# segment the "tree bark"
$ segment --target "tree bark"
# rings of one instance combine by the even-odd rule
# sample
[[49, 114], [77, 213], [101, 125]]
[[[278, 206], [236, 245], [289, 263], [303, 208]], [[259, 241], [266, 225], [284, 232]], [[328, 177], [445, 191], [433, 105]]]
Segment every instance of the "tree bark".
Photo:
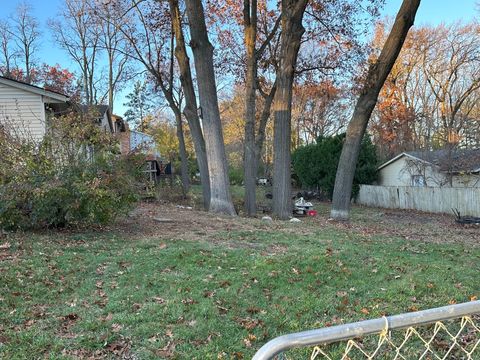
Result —
[[181, 170], [182, 188], [184, 196], [188, 193], [190, 185], [189, 179], [188, 162], [187, 152], [186, 149], [183, 129], [182, 116], [180, 111], [175, 113], [177, 132], [177, 136], [179, 143], [179, 149], [181, 164]]
[[246, 49], [246, 81], [245, 85], [246, 89], [245, 104], [245, 126], [244, 159], [245, 211], [247, 216], [256, 216], [256, 182], [257, 170], [255, 138], [256, 102], [257, 63], [256, 54], [257, 18], [257, 0], [244, 0], [244, 34]]
[[219, 110], [213, 62], [213, 47], [208, 38], [204, 12], [201, 0], [186, 0], [186, 6], [189, 23], [191, 39], [191, 45], [194, 56], [194, 60], [197, 77], [200, 104], [201, 108], [210, 180], [210, 187], [211, 193], [209, 210], [212, 212], [221, 213], [232, 215], [236, 214], [231, 198], [226, 157]]
[[331, 217], [336, 220], [348, 220], [349, 216], [352, 189], [354, 176], [362, 139], [365, 133], [369, 119], [377, 101], [379, 93], [397, 58], [410, 28], [413, 24], [420, 0], [404, 0], [397, 15], [392, 29], [386, 41], [378, 59], [370, 65], [368, 72], [366, 81], [363, 87], [347, 130], [346, 138], [343, 147], [337, 170], [334, 189], [331, 213]]
[[264, 96], [264, 101], [265, 101], [261, 116], [260, 117], [259, 125], [257, 135], [255, 142], [256, 160], [255, 158], [257, 168], [257, 172], [261, 161], [261, 156], [262, 154], [265, 137], [267, 123], [270, 116], [273, 100], [275, 96], [277, 86], [275, 81], [269, 93]]
[[210, 178], [207, 158], [205, 141], [197, 110], [197, 102], [190, 68], [190, 64], [186, 49], [178, 4], [178, 0], [169, 0], [170, 8], [172, 19], [172, 23], [176, 41], [175, 54], [180, 70], [180, 79], [185, 98], [186, 104], [184, 110], [184, 114], [187, 120], [191, 133], [200, 174], [204, 208], [208, 210], [210, 207], [211, 192], [210, 187]]
[[277, 88], [274, 99], [274, 147], [273, 170], [273, 214], [280, 219], [288, 219], [292, 214], [291, 191], [291, 172], [290, 168], [291, 160], [291, 116], [293, 84], [296, 62], [301, 42], [302, 36], [305, 30], [302, 24], [303, 16], [306, 8], [307, 0], [282, 0], [282, 27], [280, 57], [280, 61], [279, 68], [277, 72]]

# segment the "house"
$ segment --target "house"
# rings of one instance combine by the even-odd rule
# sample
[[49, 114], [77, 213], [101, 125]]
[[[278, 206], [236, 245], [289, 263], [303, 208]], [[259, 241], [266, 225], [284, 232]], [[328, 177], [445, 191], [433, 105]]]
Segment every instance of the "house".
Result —
[[141, 153], [145, 155], [146, 165], [146, 172], [150, 181], [155, 182], [159, 180], [164, 175], [172, 175], [171, 163], [165, 164], [162, 159], [161, 155], [152, 136], [136, 130], [131, 130], [127, 122], [117, 115], [113, 115], [113, 120], [114, 128], [117, 129], [120, 145], [120, 150], [121, 154], [125, 155], [133, 153]]
[[106, 132], [115, 133], [118, 128], [114, 125], [112, 116], [110, 108], [108, 105], [81, 105], [77, 106], [73, 106], [72, 108], [74, 111], [78, 111], [84, 114], [90, 114], [99, 127], [100, 127]]
[[4, 126], [9, 132], [13, 132], [17, 135], [37, 141], [41, 141], [44, 137], [49, 127], [49, 123], [54, 117], [62, 115], [72, 111], [85, 114], [89, 113], [104, 131], [114, 133], [119, 129], [115, 128], [113, 123], [112, 116], [109, 106], [105, 105], [75, 105], [69, 102], [69, 97], [63, 94], [45, 89], [37, 86], [0, 76], [0, 125]]
[[421, 151], [404, 152], [381, 165], [378, 169], [379, 173], [379, 179], [378, 184], [382, 186], [397, 186], [442, 187], [459, 187], [468, 188], [475, 187], [480, 188], [480, 149], [455, 149], [451, 150]]
[[69, 106], [69, 97], [65, 95], [22, 82], [6, 78], [0, 76], [0, 125], [10, 131], [14, 131], [18, 135], [24, 137], [28, 137], [33, 140], [38, 141], [42, 140], [47, 130], [49, 121], [56, 115], [67, 111]]

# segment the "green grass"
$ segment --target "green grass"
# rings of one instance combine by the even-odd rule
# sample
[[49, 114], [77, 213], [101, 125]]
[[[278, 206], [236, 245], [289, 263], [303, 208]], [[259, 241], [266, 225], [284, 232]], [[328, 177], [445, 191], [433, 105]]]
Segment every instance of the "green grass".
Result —
[[11, 359], [45, 358], [54, 359], [105, 355], [112, 358], [122, 353], [134, 354], [139, 359], [177, 358], [186, 359], [249, 358], [266, 341], [282, 334], [414, 310], [446, 305], [450, 302], [466, 302], [473, 296], [480, 296], [480, 249], [473, 247], [415, 242], [384, 236], [364, 235], [334, 228], [314, 229], [304, 235], [295, 233], [296, 224], [273, 225], [271, 230], [219, 232], [210, 237], [200, 236], [197, 240], [146, 238], [132, 241], [122, 234], [87, 234], [65, 235], [57, 233], [7, 238], [11, 246], [0, 258], [0, 358]]

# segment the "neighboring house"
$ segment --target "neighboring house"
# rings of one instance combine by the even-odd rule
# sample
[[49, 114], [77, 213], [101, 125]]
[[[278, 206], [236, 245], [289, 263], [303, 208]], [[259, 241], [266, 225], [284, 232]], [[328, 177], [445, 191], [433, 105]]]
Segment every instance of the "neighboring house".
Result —
[[92, 115], [98, 126], [99, 126], [106, 132], [115, 133], [117, 129], [113, 122], [113, 116], [111, 113], [110, 107], [107, 105], [81, 105], [78, 107], [73, 107], [74, 110], [79, 109], [83, 113]]
[[404, 152], [383, 164], [378, 168], [379, 172], [379, 179], [378, 184], [382, 186], [406, 186], [449, 187], [480, 187], [480, 149], [474, 149], [472, 150], [445, 150]]
[[107, 105], [74, 105], [69, 102], [69, 97], [60, 93], [43, 89], [43, 88], [0, 76], [0, 125], [4, 126], [7, 130], [16, 134], [22, 137], [28, 137], [36, 141], [41, 141], [44, 137], [49, 127], [50, 122], [57, 116], [63, 115], [71, 111], [93, 115], [94, 120], [104, 131], [114, 133], [118, 130], [114, 126], [110, 109]]
[[140, 153], [145, 154], [146, 166], [146, 172], [150, 180], [154, 182], [158, 181], [162, 175], [170, 175], [172, 171], [170, 163], [164, 164], [160, 153], [152, 136], [139, 131], [129, 129], [128, 123], [118, 116], [114, 115], [113, 118], [114, 128], [119, 129], [120, 132], [119, 137], [121, 153], [125, 155], [132, 153]]
[[9, 131], [13, 131], [18, 135], [24, 137], [28, 137], [36, 141], [41, 141], [45, 135], [48, 128], [49, 121], [57, 114], [65, 112], [68, 108], [69, 97], [65, 95], [22, 82], [6, 78], [0, 76], [0, 126], [4, 127]]

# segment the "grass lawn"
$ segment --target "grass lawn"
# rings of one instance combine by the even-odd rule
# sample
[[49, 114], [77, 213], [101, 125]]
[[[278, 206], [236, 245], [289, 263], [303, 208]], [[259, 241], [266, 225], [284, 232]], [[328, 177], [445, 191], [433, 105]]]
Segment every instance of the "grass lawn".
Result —
[[[256, 219], [226, 218], [167, 205], [150, 205], [121, 225], [95, 233], [56, 232], [36, 234], [9, 234], [0, 239], [0, 358], [9, 359], [115, 358], [136, 359], [176, 358], [181, 359], [249, 359], [262, 344], [278, 335], [353, 321], [467, 301], [480, 294], [480, 263], [479, 230], [450, 228], [448, 232], [462, 236], [456, 241], [435, 241], [436, 237], [422, 238], [423, 233], [445, 232], [437, 227], [443, 218], [432, 223], [392, 221], [383, 210], [357, 208], [351, 224], [331, 224], [326, 219], [327, 206], [319, 204], [320, 216], [315, 219], [306, 219], [300, 224], [281, 222], [266, 223]], [[159, 214], [174, 221], [162, 223], [148, 220]]]

